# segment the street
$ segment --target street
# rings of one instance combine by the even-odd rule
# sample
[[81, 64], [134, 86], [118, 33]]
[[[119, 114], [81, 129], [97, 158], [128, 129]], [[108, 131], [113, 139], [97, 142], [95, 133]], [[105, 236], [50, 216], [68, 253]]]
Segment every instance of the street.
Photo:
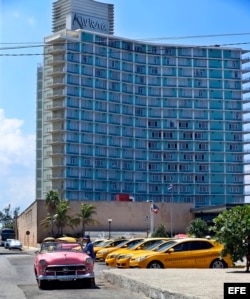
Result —
[[107, 270], [109, 268], [103, 263], [95, 263], [96, 286], [89, 288], [81, 288], [75, 284], [62, 282], [62, 283], [55, 284], [55, 287], [48, 290], [40, 290], [37, 285], [34, 274], [33, 268], [34, 254], [30, 254], [17, 250], [8, 250], [3, 247], [0, 247], [0, 297], [4, 299], [33, 299], [38, 297], [40, 299], [60, 298], [61, 299], [76, 298], [78, 299], [83, 297], [90, 299], [111, 299], [109, 298], [118, 299], [125, 299], [129, 298], [138, 299], [148, 298], [140, 294], [134, 293], [129, 290], [119, 288], [103, 280], [102, 279], [100, 273], [103, 269]]

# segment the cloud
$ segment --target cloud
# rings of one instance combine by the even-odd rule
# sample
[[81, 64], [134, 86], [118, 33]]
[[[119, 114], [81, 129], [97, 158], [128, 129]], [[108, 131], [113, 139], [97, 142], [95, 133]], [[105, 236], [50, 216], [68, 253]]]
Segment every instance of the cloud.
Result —
[[14, 208], [19, 206], [21, 209], [25, 209], [29, 204], [35, 200], [35, 135], [26, 135], [22, 133], [22, 129], [23, 121], [15, 118], [11, 119], [6, 118], [2, 109], [0, 109], [0, 166], [0, 200], [1, 204], [0, 209], [1, 210], [9, 204]]

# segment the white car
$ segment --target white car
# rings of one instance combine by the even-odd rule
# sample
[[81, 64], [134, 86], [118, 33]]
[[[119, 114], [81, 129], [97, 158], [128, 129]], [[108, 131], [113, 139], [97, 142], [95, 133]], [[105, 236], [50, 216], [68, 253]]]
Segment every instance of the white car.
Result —
[[14, 240], [12, 239], [8, 239], [4, 242], [4, 246], [6, 250], [7, 249], [9, 248], [9, 244], [11, 240]]
[[18, 240], [15, 239], [11, 239], [8, 245], [8, 249], [10, 250], [13, 249], [17, 249], [22, 250], [22, 243]]

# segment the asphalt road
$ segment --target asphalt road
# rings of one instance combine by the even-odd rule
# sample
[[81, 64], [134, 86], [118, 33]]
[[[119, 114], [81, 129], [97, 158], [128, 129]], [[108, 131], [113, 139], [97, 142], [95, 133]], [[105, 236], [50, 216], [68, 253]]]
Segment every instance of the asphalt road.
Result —
[[106, 281], [100, 274], [103, 269], [107, 269], [107, 266], [103, 263], [95, 263], [96, 286], [89, 288], [83, 288], [71, 283], [64, 283], [56, 284], [54, 289], [46, 290], [40, 290], [37, 285], [34, 274], [33, 268], [34, 254], [29, 254], [15, 250], [10, 251], [0, 246], [0, 299], [32, 299], [36, 298], [43, 299], [57, 298], [64, 299], [73, 298], [104, 299], [126, 299], [130, 298], [137, 299], [142, 299], [147, 298], [142, 293], [138, 294], [133, 292], [128, 289], [118, 287]]

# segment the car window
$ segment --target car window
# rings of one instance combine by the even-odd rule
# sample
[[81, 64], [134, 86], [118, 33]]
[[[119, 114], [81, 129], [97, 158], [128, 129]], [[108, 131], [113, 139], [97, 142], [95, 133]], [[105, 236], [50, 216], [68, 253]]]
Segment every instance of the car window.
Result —
[[213, 247], [211, 243], [206, 241], [192, 241], [191, 244], [191, 250], [198, 250], [209, 249]]
[[177, 243], [174, 241], [169, 241], [167, 242], [162, 244], [153, 251], [158, 252], [164, 252], [162, 251], [166, 250], [175, 244]]
[[190, 250], [190, 246], [191, 242], [187, 241], [189, 242], [186, 242], [180, 243], [173, 247], [175, 252], [178, 251], [178, 252], [181, 251], [188, 251]]
[[139, 244], [143, 242], [143, 240], [136, 240], [132, 241], [132, 242], [128, 244], [127, 248], [130, 249], [135, 247]]
[[153, 243], [145, 244], [146, 245], [142, 248], [145, 250], [149, 250], [157, 246], [158, 245], [162, 244], [163, 242], [163, 240], [159, 240], [157, 241], [153, 241]]

